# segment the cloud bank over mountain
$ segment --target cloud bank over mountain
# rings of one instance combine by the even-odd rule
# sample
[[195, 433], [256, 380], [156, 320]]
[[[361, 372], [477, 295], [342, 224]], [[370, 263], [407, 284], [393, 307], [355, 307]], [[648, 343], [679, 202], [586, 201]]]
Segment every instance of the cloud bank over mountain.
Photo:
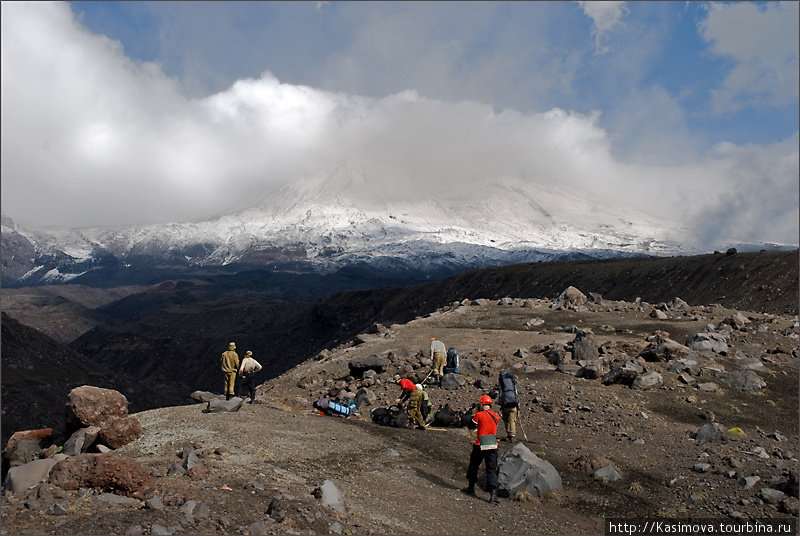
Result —
[[[408, 77], [410, 86], [391, 91], [371, 89], [360, 93], [335, 89], [331, 81], [314, 86], [282, 81], [269, 68], [252, 77], [241, 77], [221, 89], [198, 95], [186, 91], [186, 80], [166, 72], [163, 63], [130, 57], [119, 41], [89, 30], [66, 4], [2, 4], [2, 211], [17, 219], [49, 225], [88, 226], [201, 219], [246, 206], [272, 188], [352, 161], [393, 181], [385, 194], [402, 200], [446, 195], [464, 182], [504, 176], [576, 189], [699, 229], [697, 234], [789, 243], [798, 242], [798, 133], [770, 143], [736, 144], [723, 139], [705, 148], [671, 93], [656, 84], [631, 95], [629, 110], [616, 109], [607, 121], [603, 109], [499, 107], [476, 91], [469, 99], [455, 91], [430, 91], [431, 79]], [[716, 54], [730, 58], [737, 64], [713, 96], [713, 113], [747, 105], [747, 95], [756, 95], [769, 106], [797, 102], [797, 53], [776, 42], [781, 61], [768, 60], [769, 43], [752, 36], [753, 46], [734, 45], [727, 31], [742, 21], [735, 8], [711, 7], [697, 30]], [[381, 34], [382, 23], [403, 24], [416, 14], [392, 8], [359, 14], [371, 22], [357, 27], [349, 49], [331, 54], [320, 72], [362, 76], [368, 43], [382, 42], [386, 49], [407, 44], [368, 38], [368, 30]], [[598, 54], [611, 56], [612, 37], [632, 26], [623, 23], [630, 9], [620, 4], [609, 19], [582, 6], [592, 22]], [[767, 39], [778, 8], [771, 6], [749, 13], [753, 31]], [[427, 68], [438, 73], [453, 71], [445, 56], [441, 65], [432, 62]], [[758, 85], [768, 75], [781, 83]], [[485, 64], [470, 76], [491, 72]], [[645, 155], [664, 148], [658, 159]], [[797, 23], [780, 33], [797, 32]], [[469, 83], [470, 75], [453, 77]]]

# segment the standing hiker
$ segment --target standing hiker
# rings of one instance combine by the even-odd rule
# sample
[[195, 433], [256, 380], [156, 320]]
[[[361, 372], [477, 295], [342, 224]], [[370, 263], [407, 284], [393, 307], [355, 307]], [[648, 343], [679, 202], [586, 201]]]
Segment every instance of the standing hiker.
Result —
[[226, 397], [226, 400], [230, 400], [235, 394], [235, 382], [236, 376], [239, 366], [239, 359], [238, 355], [235, 351], [236, 346], [234, 342], [230, 342], [228, 348], [229, 349], [220, 356], [220, 366], [224, 376], [224, 393]]
[[238, 376], [244, 380], [240, 382], [240, 386], [245, 392], [249, 392], [250, 404], [254, 404], [255, 394], [255, 374], [260, 371], [263, 367], [252, 357], [252, 353], [249, 349], [242, 360], [238, 370]]
[[430, 351], [432, 362], [432, 368], [431, 373], [435, 376], [437, 385], [441, 386], [441, 379], [444, 374], [444, 369], [446, 358], [446, 349], [444, 343], [435, 338], [431, 338], [430, 343], [431, 341]]
[[498, 474], [498, 447], [496, 437], [497, 427], [500, 417], [490, 409], [493, 400], [487, 395], [483, 395], [479, 400], [479, 405], [473, 411], [473, 421], [477, 426], [477, 437], [471, 452], [466, 477], [469, 485], [461, 490], [464, 494], [475, 495], [475, 486], [480, 465], [485, 461], [486, 469], [486, 483], [490, 493], [489, 503], [499, 503], [497, 496]]
[[515, 425], [518, 414], [518, 408], [519, 402], [515, 378], [513, 374], [510, 370], [505, 370], [499, 373], [499, 380], [498, 389], [499, 393], [495, 403], [500, 406], [506, 432], [505, 441], [514, 442], [515, 438]]

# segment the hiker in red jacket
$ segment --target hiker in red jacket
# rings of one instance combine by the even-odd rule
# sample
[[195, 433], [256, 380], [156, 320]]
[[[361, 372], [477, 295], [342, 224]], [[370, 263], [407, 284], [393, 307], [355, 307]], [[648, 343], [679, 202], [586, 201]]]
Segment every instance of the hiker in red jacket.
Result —
[[479, 406], [473, 410], [473, 422], [477, 424], [477, 438], [471, 451], [469, 464], [466, 475], [469, 485], [461, 490], [464, 494], [475, 495], [475, 485], [479, 467], [485, 460], [487, 484], [490, 494], [489, 503], [499, 503], [497, 496], [498, 474], [498, 449], [496, 436], [498, 423], [500, 418], [498, 414], [489, 409], [492, 404], [492, 398], [484, 394], [479, 401]]
[[409, 379], [404, 378], [402, 379], [397, 379], [395, 383], [399, 384], [402, 389], [401, 394], [399, 398], [395, 399], [395, 404], [400, 404], [408, 400], [410, 396], [412, 391], [416, 390], [416, 385]]

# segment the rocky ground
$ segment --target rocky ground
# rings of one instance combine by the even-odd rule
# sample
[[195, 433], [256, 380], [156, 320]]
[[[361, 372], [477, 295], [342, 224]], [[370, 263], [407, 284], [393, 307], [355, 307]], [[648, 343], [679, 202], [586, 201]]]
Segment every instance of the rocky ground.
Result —
[[[259, 387], [256, 403], [230, 413], [204, 413], [205, 404], [157, 409], [136, 414], [145, 435], [115, 452], [138, 460], [156, 480], [156, 499], [121, 502], [96, 490], [61, 491], [45, 483], [25, 493], [4, 493], [1, 534], [601, 534], [605, 518], [717, 519], [722, 520], [791, 519], [797, 527], [798, 417], [798, 318], [744, 311], [746, 322], [725, 331], [727, 354], [673, 355], [658, 362], [637, 361], [648, 372], [659, 372], [663, 384], [645, 390], [578, 377], [580, 366], [569, 359], [576, 330], [591, 331], [602, 350], [599, 363], [606, 369], [633, 359], [657, 342], [676, 341], [679, 346], [709, 325], [735, 324], [736, 312], [719, 306], [692, 306], [605, 301], [595, 295], [594, 302], [572, 308], [555, 307], [549, 299], [461, 302], [403, 325], [381, 326], [350, 344], [334, 348]], [[371, 423], [368, 410], [391, 403], [400, 390], [392, 381], [395, 374], [420, 379], [428, 373], [427, 347], [432, 336], [458, 348], [465, 361], [464, 385], [456, 389], [427, 388], [433, 403], [465, 408], [495, 387], [499, 371], [509, 367], [516, 373], [522, 404], [517, 440], [554, 466], [562, 477], [563, 491], [543, 497], [502, 498], [499, 505], [488, 504], [486, 491], [472, 497], [461, 494], [471, 441], [467, 428], [396, 429]], [[317, 398], [357, 393], [363, 387], [377, 399], [347, 419], [321, 415], [310, 406]], [[388, 358], [388, 370], [367, 379], [349, 377], [348, 362], [372, 355]], [[592, 457], [608, 458], [623, 478], [613, 481], [592, 478], [585, 466]], [[192, 476], [168, 474], [188, 445], [198, 456], [203, 468]], [[749, 370], [767, 384], [762, 388], [739, 384], [724, 374]], [[710, 422], [720, 423], [717, 441], [697, 441], [698, 429]], [[327, 480], [340, 492], [343, 503], [324, 504], [332, 496], [319, 488]], [[692, 367], [674, 367], [679, 359], [697, 361]], [[501, 455], [512, 445], [501, 441]]]

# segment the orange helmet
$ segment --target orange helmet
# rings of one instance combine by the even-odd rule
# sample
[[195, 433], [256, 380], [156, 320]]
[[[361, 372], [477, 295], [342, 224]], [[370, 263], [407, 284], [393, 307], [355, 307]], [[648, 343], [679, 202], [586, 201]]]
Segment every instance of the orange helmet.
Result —
[[486, 395], [483, 395], [479, 400], [479, 404], [484, 404], [491, 405], [493, 402], [490, 396]]
[[437, 339], [435, 337], [430, 339], [431, 342]]

